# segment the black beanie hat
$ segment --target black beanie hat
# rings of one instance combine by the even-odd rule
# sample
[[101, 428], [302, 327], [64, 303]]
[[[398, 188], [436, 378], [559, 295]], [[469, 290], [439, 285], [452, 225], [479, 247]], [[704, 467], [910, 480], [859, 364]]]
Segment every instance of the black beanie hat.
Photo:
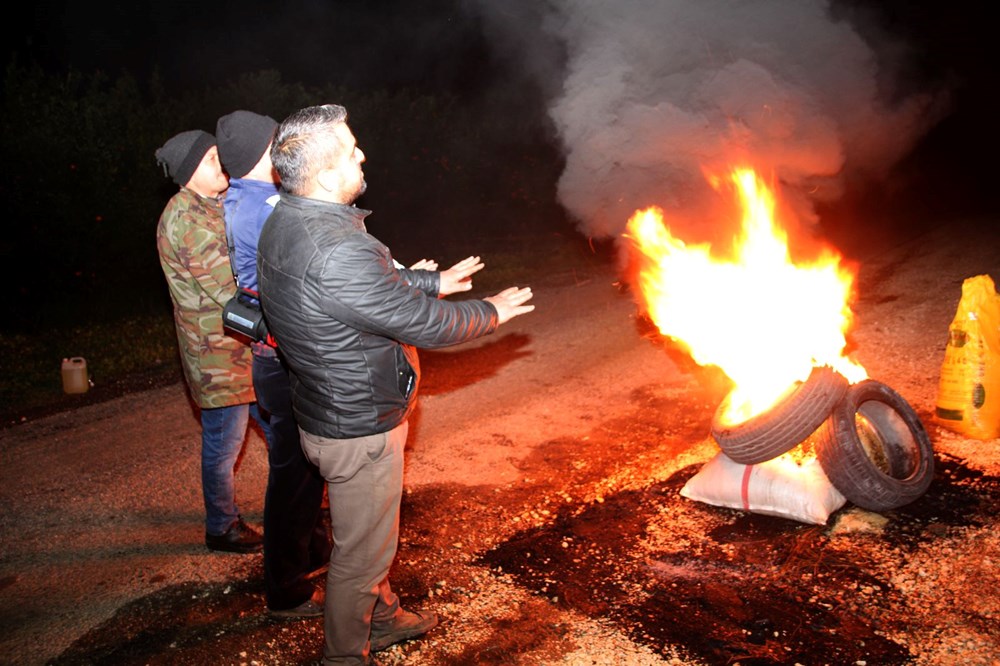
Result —
[[160, 148], [155, 151], [156, 162], [163, 166], [165, 175], [170, 176], [174, 182], [181, 186], [185, 186], [189, 181], [207, 152], [216, 142], [215, 137], [208, 133], [201, 130], [189, 130], [176, 135], [170, 139]]
[[217, 123], [216, 131], [220, 160], [231, 178], [242, 178], [258, 163], [272, 140], [278, 123], [271, 117], [244, 110], [238, 110], [220, 118]]

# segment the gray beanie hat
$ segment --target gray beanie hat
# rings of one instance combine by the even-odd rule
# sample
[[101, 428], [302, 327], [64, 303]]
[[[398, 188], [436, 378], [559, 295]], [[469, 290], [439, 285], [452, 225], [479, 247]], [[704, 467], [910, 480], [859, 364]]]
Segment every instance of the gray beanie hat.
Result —
[[216, 130], [220, 160], [231, 178], [242, 178], [258, 163], [272, 140], [278, 123], [271, 117], [244, 110], [237, 110], [218, 119]]
[[165, 175], [170, 176], [174, 182], [181, 186], [185, 186], [189, 181], [207, 152], [216, 143], [215, 136], [201, 130], [189, 130], [176, 135], [168, 140], [164, 145], [155, 151], [156, 162], [163, 166]]

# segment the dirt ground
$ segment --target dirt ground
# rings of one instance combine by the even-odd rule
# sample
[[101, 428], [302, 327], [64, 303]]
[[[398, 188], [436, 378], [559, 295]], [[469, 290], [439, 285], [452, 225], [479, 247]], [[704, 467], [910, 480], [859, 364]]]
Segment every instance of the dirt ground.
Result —
[[[443, 622], [424, 638], [379, 653], [381, 664], [449, 665], [664, 664], [1000, 664], [1000, 482], [1000, 441], [972, 441], [940, 428], [932, 418], [945, 339], [966, 277], [989, 272], [1000, 281], [1000, 239], [995, 220], [957, 220], [902, 237], [853, 242], [850, 250], [860, 263], [853, 350], [870, 375], [896, 389], [919, 413], [935, 446], [936, 474], [929, 491], [910, 505], [880, 515], [845, 504], [823, 526], [721, 508], [685, 499], [678, 490], [719, 450], [709, 435], [711, 417], [729, 388], [718, 372], [699, 368], [655, 333], [607, 258], [586, 257], [534, 284], [536, 311], [507, 324], [494, 336], [445, 351], [421, 353], [425, 381], [408, 444], [401, 541], [392, 579], [405, 605], [438, 611]], [[311, 664], [321, 656], [322, 620], [277, 622], [264, 613], [261, 555], [216, 555], [204, 549], [198, 459], [198, 424], [181, 384], [172, 383], [0, 430], [0, 664]], [[243, 516], [260, 523], [266, 474], [264, 442], [252, 433], [236, 482]]]

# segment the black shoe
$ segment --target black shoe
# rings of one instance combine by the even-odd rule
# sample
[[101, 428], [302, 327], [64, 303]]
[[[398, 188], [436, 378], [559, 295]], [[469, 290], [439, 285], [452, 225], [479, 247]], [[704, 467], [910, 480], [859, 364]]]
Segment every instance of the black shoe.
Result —
[[314, 596], [294, 608], [281, 610], [271, 610], [270, 608], [268, 612], [271, 617], [278, 619], [288, 619], [292, 620], [297, 619], [310, 618], [322, 616], [324, 612], [324, 608], [322, 598], [318, 600]]
[[325, 586], [315, 585], [311, 596], [299, 605], [289, 609], [276, 610], [268, 608], [268, 612], [271, 617], [277, 619], [299, 619], [317, 617], [322, 616], [324, 612], [325, 592]]
[[205, 539], [208, 550], [238, 553], [249, 553], [260, 552], [263, 548], [262, 534], [239, 518], [224, 535], [213, 535], [206, 532]]
[[383, 625], [372, 625], [370, 640], [370, 648], [372, 652], [381, 651], [396, 643], [422, 635], [438, 624], [438, 617], [435, 613], [427, 611], [419, 611], [413, 612], [404, 610], [391, 621]]

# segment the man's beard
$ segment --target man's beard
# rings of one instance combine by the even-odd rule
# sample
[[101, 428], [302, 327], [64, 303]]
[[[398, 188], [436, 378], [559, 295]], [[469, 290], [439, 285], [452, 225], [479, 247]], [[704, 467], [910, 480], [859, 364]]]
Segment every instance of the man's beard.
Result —
[[350, 199], [351, 204], [355, 203], [366, 191], [367, 187], [366, 179], [362, 178], [361, 182], [353, 195]]

